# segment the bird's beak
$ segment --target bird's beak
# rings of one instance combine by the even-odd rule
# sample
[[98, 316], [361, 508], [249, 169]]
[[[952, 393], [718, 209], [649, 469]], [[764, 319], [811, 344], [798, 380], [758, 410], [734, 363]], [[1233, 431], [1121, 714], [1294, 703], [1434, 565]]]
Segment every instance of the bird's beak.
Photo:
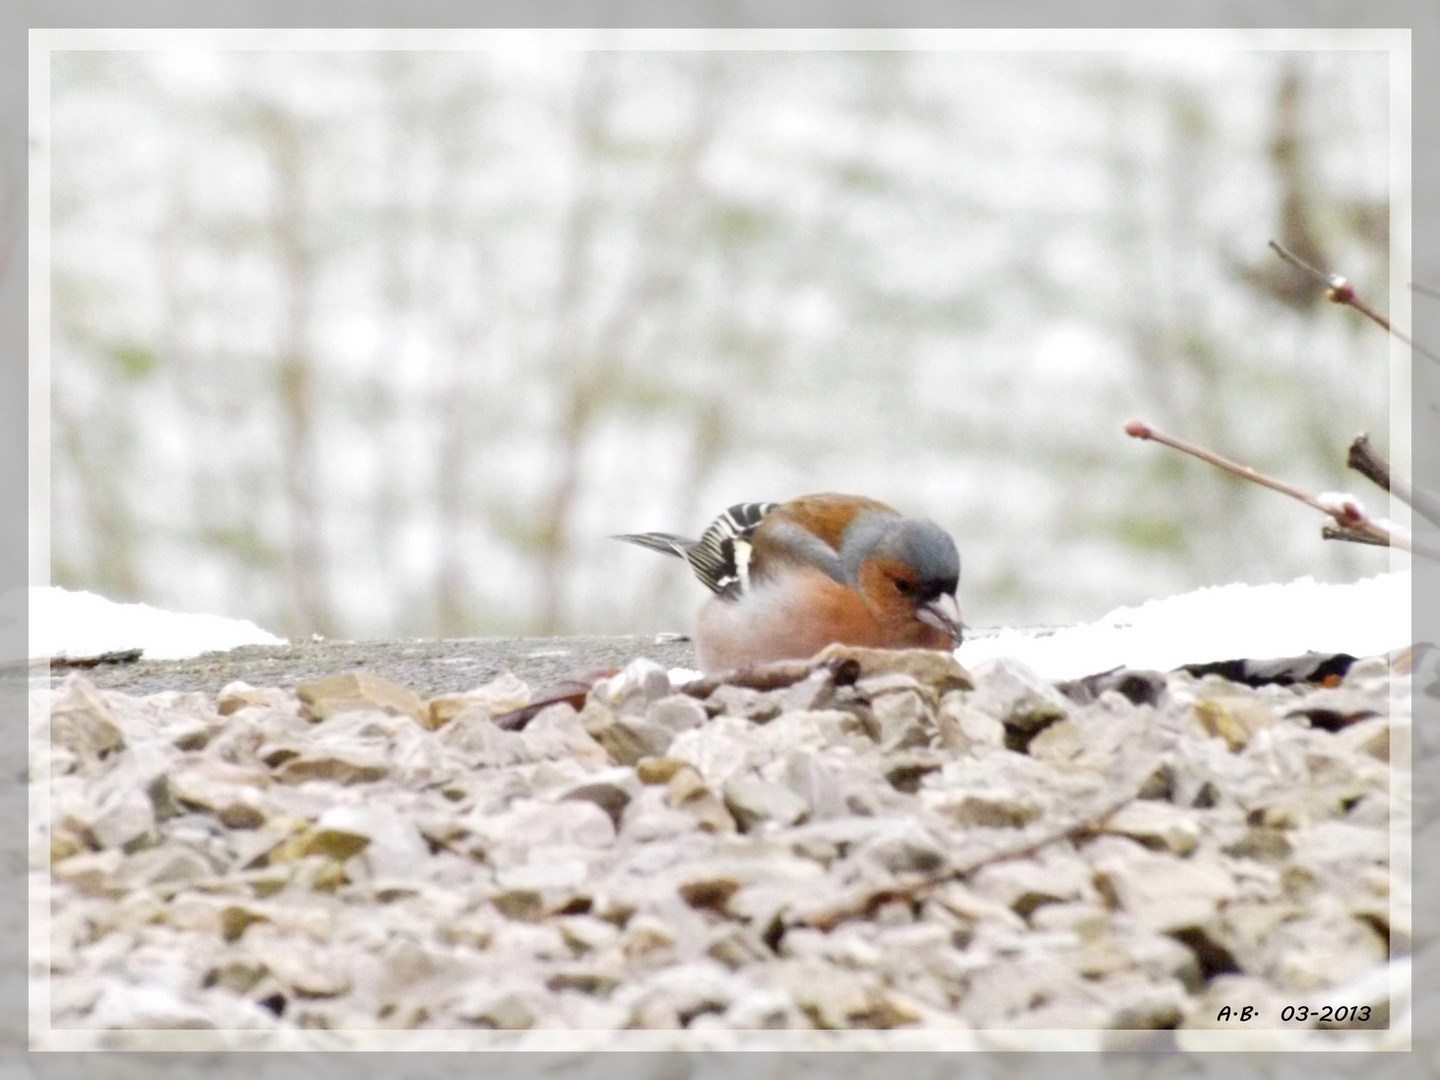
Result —
[[953, 638], [957, 646], [961, 643], [963, 636], [963, 624], [958, 603], [954, 595], [946, 593], [941, 595], [917, 608], [915, 614], [919, 620]]

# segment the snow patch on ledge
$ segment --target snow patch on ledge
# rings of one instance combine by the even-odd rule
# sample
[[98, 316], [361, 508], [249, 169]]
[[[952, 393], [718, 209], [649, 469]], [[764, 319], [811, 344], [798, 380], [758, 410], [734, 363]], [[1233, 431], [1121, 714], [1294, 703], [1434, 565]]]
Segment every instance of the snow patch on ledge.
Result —
[[1310, 651], [1368, 656], [1411, 645], [1411, 585], [1409, 571], [1379, 575], [1349, 584], [1321, 584], [1308, 577], [1285, 584], [1215, 586], [1133, 607], [1120, 607], [1092, 623], [1052, 631], [1008, 630], [966, 641], [956, 653], [961, 664], [972, 667], [992, 657], [1007, 656], [1021, 660], [1045, 678], [1055, 680], [1079, 678], [1122, 666], [1167, 671], [1183, 665], [1238, 659], [1267, 659], [1300, 655]]
[[[89, 592], [75, 592], [56, 587], [32, 587], [29, 591], [29, 657], [84, 657], [141, 647], [145, 659], [183, 659], [214, 651], [223, 651], [246, 645], [284, 645], [289, 643], [246, 620], [211, 615], [174, 613], [140, 603], [118, 603]], [[0, 618], [18, 619], [19, 589], [0, 596]]]

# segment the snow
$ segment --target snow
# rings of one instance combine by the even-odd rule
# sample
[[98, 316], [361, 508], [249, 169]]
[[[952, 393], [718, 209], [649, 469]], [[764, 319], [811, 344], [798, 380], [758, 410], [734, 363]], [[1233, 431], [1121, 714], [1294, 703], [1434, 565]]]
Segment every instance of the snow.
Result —
[[[1410, 644], [1410, 574], [1404, 572], [1379, 575], [1350, 584], [1324, 584], [1307, 577], [1287, 584], [1219, 586], [1115, 610], [1093, 623], [1051, 631], [1007, 630], [965, 641], [957, 655], [962, 664], [972, 667], [989, 658], [1011, 655], [1049, 679], [1077, 678], [1122, 666], [1167, 670], [1186, 664], [1247, 658], [1266, 659], [1299, 655], [1309, 651], [1375, 655]], [[30, 657], [79, 657], [139, 647], [151, 659], [175, 659], [252, 644], [283, 645], [287, 642], [247, 621], [202, 614], [178, 614], [142, 604], [119, 604], [90, 593], [52, 587], [30, 589]], [[18, 618], [18, 589], [0, 598], [0, 618]]]
[[1239, 659], [1271, 659], [1317, 652], [1371, 656], [1411, 644], [1410, 573], [1381, 574], [1351, 584], [1324, 584], [1307, 577], [1285, 584], [1216, 586], [1113, 611], [1095, 622], [1053, 631], [1008, 630], [964, 642], [957, 654], [961, 664], [971, 667], [996, 656], [1016, 656], [1049, 680], [1078, 678], [1123, 666], [1165, 671], [1187, 664]]
[[[205, 614], [184, 614], [162, 610], [143, 603], [117, 603], [90, 592], [77, 592], [55, 587], [29, 589], [30, 615], [29, 653], [31, 657], [83, 657], [141, 647], [146, 659], [181, 659], [251, 644], [285, 645], [288, 641], [269, 633], [249, 621]], [[5, 596], [5, 608], [13, 610], [18, 590]]]

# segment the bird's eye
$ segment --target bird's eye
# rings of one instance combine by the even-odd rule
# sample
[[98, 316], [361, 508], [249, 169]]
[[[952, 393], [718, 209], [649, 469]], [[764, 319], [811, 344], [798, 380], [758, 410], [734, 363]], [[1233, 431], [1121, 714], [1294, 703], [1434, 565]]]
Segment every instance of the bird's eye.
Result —
[[897, 590], [904, 596], [911, 597], [917, 595], [919, 589], [917, 585], [904, 579], [894, 578], [893, 582]]

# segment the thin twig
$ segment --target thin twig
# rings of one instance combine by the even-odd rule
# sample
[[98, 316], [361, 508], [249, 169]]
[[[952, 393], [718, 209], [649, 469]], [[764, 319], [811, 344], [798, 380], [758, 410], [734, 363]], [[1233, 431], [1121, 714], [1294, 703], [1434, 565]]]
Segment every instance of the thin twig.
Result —
[[[845, 922], [867, 916], [883, 903], [891, 901], [915, 901], [953, 881], [965, 878], [987, 865], [1033, 856], [1043, 848], [1065, 839], [1075, 840], [1099, 830], [1107, 820], [1138, 797], [1145, 779], [1116, 796], [1112, 796], [1092, 810], [998, 846], [957, 859], [938, 871], [922, 873], [891, 884], [860, 886], [838, 903], [816, 910], [794, 913], [792, 921], [828, 932]], [[1163, 760], [1157, 756], [1147, 762], [1152, 766], [1144, 775], [1146, 781]]]
[[57, 671], [61, 669], [76, 668], [88, 669], [104, 665], [115, 665], [133, 663], [142, 659], [143, 651], [140, 647], [85, 656], [77, 656], [59, 655], [34, 657], [0, 663], [0, 669], [9, 670], [24, 667], [31, 670], [43, 667], [47, 667]]
[[1386, 459], [1370, 445], [1367, 435], [1362, 434], [1352, 442], [1347, 457], [1347, 464], [1393, 494], [1431, 522], [1440, 525], [1440, 499], [1421, 489], [1416, 489], [1403, 477], [1393, 474]]
[[1284, 261], [1310, 275], [1327, 286], [1326, 297], [1333, 302], [1350, 306], [1372, 320], [1412, 349], [1436, 363], [1440, 363], [1440, 357], [1418, 345], [1404, 333], [1393, 328], [1388, 318], [1378, 312], [1360, 297], [1349, 280], [1342, 275], [1326, 272], [1310, 265], [1272, 239], [1268, 244]]
[[1342, 275], [1323, 271], [1311, 265], [1292, 253], [1273, 239], [1268, 244], [1282, 259], [1327, 285], [1327, 298], [1333, 302], [1348, 304], [1369, 317], [1390, 332], [1395, 333], [1388, 319], [1372, 309], [1359, 298], [1350, 282]]
[[1347, 533], [1360, 533], [1381, 546], [1394, 546], [1440, 560], [1440, 548], [1413, 539], [1407, 530], [1393, 524], [1379, 522], [1369, 517], [1352, 496], [1319, 497], [1213, 453], [1196, 445], [1158, 431], [1141, 421], [1133, 420], [1124, 429], [1131, 437], [1153, 440], [1198, 458], [1243, 478], [1290, 496], [1328, 515], [1340, 530], [1346, 530], [1347, 535], [1335, 534], [1335, 539], [1353, 539]]
[[1412, 282], [1407, 286], [1412, 290], [1435, 299], [1440, 299], [1440, 291], [1427, 286]]
[[[1153, 440], [1196, 457], [1241, 477], [1283, 493], [1327, 514], [1331, 514], [1332, 510], [1317, 498], [1302, 490], [1282, 481], [1267, 476], [1250, 467], [1241, 465], [1189, 442], [1163, 433], [1138, 420], [1133, 420], [1124, 427], [1127, 434], [1136, 438]], [[1353, 522], [1341, 520], [1339, 524], [1354, 526]]]
[[1378, 546], [1390, 546], [1384, 542], [1358, 530], [1328, 524], [1322, 527], [1322, 538], [1327, 539], [1340, 540]]

